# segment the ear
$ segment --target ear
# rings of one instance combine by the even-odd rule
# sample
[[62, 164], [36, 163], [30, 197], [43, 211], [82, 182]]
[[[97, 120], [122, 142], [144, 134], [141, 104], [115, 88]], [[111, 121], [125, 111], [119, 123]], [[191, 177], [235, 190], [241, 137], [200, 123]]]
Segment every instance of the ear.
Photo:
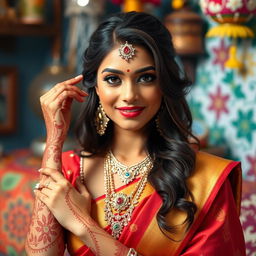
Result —
[[97, 84], [95, 87], [96, 94], [99, 96], [99, 90]]

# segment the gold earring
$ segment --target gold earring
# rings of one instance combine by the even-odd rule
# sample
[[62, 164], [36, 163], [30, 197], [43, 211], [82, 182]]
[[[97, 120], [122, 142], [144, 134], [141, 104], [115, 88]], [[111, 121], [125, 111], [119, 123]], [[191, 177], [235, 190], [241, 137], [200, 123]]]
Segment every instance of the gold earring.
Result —
[[159, 111], [155, 120], [156, 124], [156, 128], [159, 133], [163, 138], [164, 136], [162, 129], [160, 127], [160, 113]]
[[94, 121], [94, 125], [95, 123], [97, 133], [101, 136], [105, 134], [105, 130], [106, 130], [109, 119], [106, 114], [100, 102], [99, 105], [97, 109], [96, 114]]

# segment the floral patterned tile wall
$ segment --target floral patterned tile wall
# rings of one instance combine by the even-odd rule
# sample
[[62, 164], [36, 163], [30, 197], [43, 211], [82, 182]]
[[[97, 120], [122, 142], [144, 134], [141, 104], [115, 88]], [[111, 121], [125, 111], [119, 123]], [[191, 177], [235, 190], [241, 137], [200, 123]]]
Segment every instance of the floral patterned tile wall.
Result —
[[208, 144], [212, 145], [221, 146], [225, 145], [228, 149], [227, 157], [242, 162], [243, 176], [243, 194], [241, 220], [245, 235], [247, 250], [247, 255], [251, 255], [255, 256], [256, 250], [256, 50], [252, 40], [245, 40], [239, 43], [237, 54], [244, 67], [240, 70], [234, 69], [227, 69], [224, 64], [228, 58], [228, 51], [231, 43], [229, 39], [221, 38], [206, 39], [206, 49], [208, 57], [201, 60], [197, 67], [196, 81], [188, 98], [189, 102], [194, 118], [203, 121], [209, 130]]

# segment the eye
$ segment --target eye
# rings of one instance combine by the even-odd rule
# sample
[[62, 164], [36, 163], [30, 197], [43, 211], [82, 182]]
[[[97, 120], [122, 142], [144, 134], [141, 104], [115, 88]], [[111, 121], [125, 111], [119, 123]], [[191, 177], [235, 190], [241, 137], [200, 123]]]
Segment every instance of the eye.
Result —
[[144, 74], [142, 75], [138, 78], [138, 82], [141, 83], [149, 83], [153, 82], [156, 78], [156, 75], [152, 74]]
[[121, 84], [121, 79], [117, 76], [113, 75], [109, 75], [105, 77], [104, 80], [105, 81], [109, 84], [112, 85], [117, 85]]

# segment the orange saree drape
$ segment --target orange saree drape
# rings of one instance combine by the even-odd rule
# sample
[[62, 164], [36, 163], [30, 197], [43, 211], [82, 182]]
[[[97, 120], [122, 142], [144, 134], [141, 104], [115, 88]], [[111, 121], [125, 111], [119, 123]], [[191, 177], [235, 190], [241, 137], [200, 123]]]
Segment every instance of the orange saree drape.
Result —
[[[173, 210], [168, 214], [167, 219], [169, 224], [177, 227], [175, 234], [168, 234], [173, 240], [166, 237], [159, 228], [156, 219], [156, 215], [162, 204], [161, 198], [151, 185], [147, 184], [140, 199], [140, 202], [133, 212], [132, 219], [128, 226], [126, 226], [118, 240], [128, 247], [135, 248], [142, 256], [175, 256], [180, 255], [184, 256], [203, 255], [245, 255], [245, 247], [242, 229], [239, 220], [240, 201], [241, 189], [241, 172], [240, 163], [224, 159], [198, 151], [196, 161], [196, 168], [192, 175], [187, 182], [188, 186], [194, 197], [194, 201], [198, 208], [194, 222], [188, 231], [183, 223], [186, 217], [184, 213], [177, 210]], [[72, 151], [63, 153], [63, 172], [66, 178], [74, 185], [76, 179], [79, 174], [79, 157]], [[67, 232], [67, 246], [68, 250], [71, 255], [88, 256], [93, 254], [90, 249], [71, 233]], [[104, 196], [96, 199], [92, 204], [92, 216], [101, 227], [110, 233], [110, 229], [104, 219]], [[128, 194], [136, 184], [137, 180], [128, 185], [120, 187], [118, 190]]]

